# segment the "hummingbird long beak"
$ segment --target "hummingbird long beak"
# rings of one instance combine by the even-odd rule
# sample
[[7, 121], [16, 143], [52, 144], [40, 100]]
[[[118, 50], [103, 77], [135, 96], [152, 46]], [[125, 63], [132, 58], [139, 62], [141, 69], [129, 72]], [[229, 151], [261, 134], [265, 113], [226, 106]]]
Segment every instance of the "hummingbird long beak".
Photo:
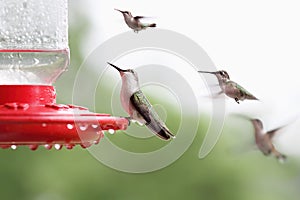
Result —
[[107, 63], [116, 69], [120, 72], [127, 72], [127, 70], [124, 70], [120, 68], [115, 65], [108, 62]]
[[202, 71], [197, 71], [200, 73], [204, 73], [215, 74], [215, 72]]
[[115, 8], [115, 10], [120, 12], [123, 13], [125, 12]]

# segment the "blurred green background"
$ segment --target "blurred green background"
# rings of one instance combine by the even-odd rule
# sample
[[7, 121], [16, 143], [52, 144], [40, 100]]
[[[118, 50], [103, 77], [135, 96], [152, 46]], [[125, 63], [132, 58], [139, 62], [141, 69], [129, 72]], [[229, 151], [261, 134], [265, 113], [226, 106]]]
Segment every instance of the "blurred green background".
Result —
[[[25, 147], [21, 147], [16, 150], [0, 150], [1, 163], [0, 168], [0, 199], [52, 200], [108, 199], [213, 199], [232, 200], [236, 199], [251, 200], [269, 200], [298, 199], [300, 193], [298, 188], [300, 183], [298, 159], [290, 158], [286, 164], [279, 164], [274, 157], [264, 157], [258, 150], [253, 150], [254, 144], [251, 126], [249, 123], [240, 123], [233, 119], [227, 120], [221, 137], [213, 151], [205, 159], [199, 160], [198, 153], [208, 126], [208, 118], [202, 117], [200, 123], [199, 130], [195, 139], [190, 147], [176, 162], [165, 168], [154, 172], [142, 174], [132, 174], [120, 172], [105, 166], [97, 160], [86, 150], [76, 146], [73, 150], [63, 149], [59, 151], [53, 150], [48, 151], [41, 147], [36, 151], [31, 151]], [[83, 59], [80, 49], [87, 30], [91, 28], [88, 21], [79, 13], [75, 12], [76, 19], [72, 19], [77, 23], [71, 23], [70, 32], [71, 65], [68, 72], [63, 75], [56, 83], [59, 103], [71, 103], [71, 91], [76, 72]], [[155, 138], [145, 141], [140, 146], [137, 142], [130, 144], [131, 140], [120, 132], [109, 138], [130, 150], [132, 148], [136, 151], [144, 151], [149, 148], [159, 147], [165, 143]], [[171, 107], [168, 111], [168, 123], [170, 130], [177, 130], [179, 119]], [[103, 101], [108, 101], [105, 94], [101, 94]], [[97, 112], [106, 112], [106, 109], [98, 109]], [[186, 130], [187, 134], [194, 130]], [[150, 100], [155, 103], [155, 97]]]

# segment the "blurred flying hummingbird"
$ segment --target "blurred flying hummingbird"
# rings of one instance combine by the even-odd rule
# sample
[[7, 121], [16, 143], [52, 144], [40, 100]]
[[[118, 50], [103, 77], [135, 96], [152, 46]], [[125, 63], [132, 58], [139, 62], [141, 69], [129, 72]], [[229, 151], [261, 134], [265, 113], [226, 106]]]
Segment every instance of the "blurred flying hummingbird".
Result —
[[134, 30], [134, 32], [138, 33], [138, 31], [140, 31], [149, 27], [156, 27], [156, 24], [154, 23], [149, 24], [140, 22], [142, 21], [139, 20], [147, 17], [141, 16], [137, 16], [133, 17], [131, 13], [132, 12], [126, 11], [122, 11], [118, 9], [114, 9], [122, 13], [125, 21], [128, 26], [129, 27]]
[[122, 79], [122, 84], [121, 91], [120, 95], [121, 103], [125, 111], [130, 115], [130, 119], [138, 121], [140, 123], [145, 125], [160, 138], [166, 140], [170, 139], [170, 137], [175, 138], [175, 137], [169, 130], [164, 123], [159, 117], [155, 110], [152, 107], [152, 106], [148, 100], [144, 95], [140, 89], [139, 84], [137, 72], [132, 69], [128, 69], [124, 70], [110, 63], [107, 63], [119, 71]]
[[222, 91], [218, 94], [224, 93], [229, 97], [233, 98], [239, 105], [239, 101], [242, 101], [246, 99], [251, 100], [258, 100], [257, 98], [241, 86], [235, 82], [230, 80], [230, 78], [227, 72], [223, 70], [219, 70], [221, 71], [212, 72], [204, 71], [197, 71], [200, 73], [208, 73], [213, 74], [217, 77], [219, 84], [220, 87]]
[[272, 142], [272, 139], [277, 132], [278, 131], [284, 127], [280, 127], [273, 130], [269, 131], [265, 133], [263, 130], [263, 125], [260, 119], [252, 119], [251, 121], [254, 127], [255, 131], [255, 141], [257, 146], [262, 153], [267, 156], [271, 154], [273, 154], [278, 160], [282, 162], [285, 161], [286, 157], [286, 156], [278, 152], [275, 148]]

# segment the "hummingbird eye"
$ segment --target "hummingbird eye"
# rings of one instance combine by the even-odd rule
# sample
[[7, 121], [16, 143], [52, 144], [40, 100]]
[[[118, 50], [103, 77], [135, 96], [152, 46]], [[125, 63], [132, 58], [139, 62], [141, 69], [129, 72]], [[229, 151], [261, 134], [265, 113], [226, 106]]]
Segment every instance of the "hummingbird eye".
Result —
[[220, 75], [225, 78], [230, 79], [228, 73], [225, 71], [223, 70], [219, 72]]
[[129, 69], [128, 72], [134, 74], [135, 74], [135, 71], [133, 69]]
[[224, 76], [225, 75], [223, 71], [221, 71], [218, 73], [222, 76]]

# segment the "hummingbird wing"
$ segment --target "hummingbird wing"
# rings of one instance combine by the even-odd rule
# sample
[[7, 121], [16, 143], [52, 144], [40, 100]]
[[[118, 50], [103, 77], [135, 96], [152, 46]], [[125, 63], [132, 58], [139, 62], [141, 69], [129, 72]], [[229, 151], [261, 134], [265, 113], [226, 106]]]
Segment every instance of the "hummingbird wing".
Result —
[[[240, 85], [239, 84], [234, 82], [236, 85], [236, 86], [239, 90], [240, 91], [242, 92], [245, 97], [245, 99], [258, 100], [258, 98], [257, 98], [253, 95]], [[232, 80], [231, 82], [233, 82]]]
[[174, 136], [169, 130], [166, 126], [161, 120], [156, 112], [152, 107], [152, 106], [148, 100], [144, 95], [141, 90], [140, 90], [136, 92], [130, 97], [130, 101], [133, 107], [135, 108], [139, 115], [143, 117], [146, 122], [146, 126], [153, 132], [158, 136], [163, 139], [166, 140], [170, 139], [170, 137], [174, 137]]
[[289, 122], [284, 124], [286, 125], [283, 125], [277, 128], [267, 132], [267, 133], [271, 139], [275, 134], [276, 133], [282, 129], [286, 127], [292, 123], [296, 120], [298, 120], [298, 115], [296, 116], [295, 117], [288, 121]]
[[150, 111], [151, 107], [152, 107], [150, 103], [146, 97], [145, 97], [141, 91], [136, 91], [130, 98], [130, 102], [136, 110], [140, 116], [142, 116], [146, 122], [146, 123], [150, 123], [151, 122]]
[[137, 20], [144, 18], [147, 18], [144, 16], [135, 16], [134, 19]]
[[286, 126], [285, 124], [284, 126], [282, 126], [267, 132], [268, 135], [271, 140], [277, 132]]

